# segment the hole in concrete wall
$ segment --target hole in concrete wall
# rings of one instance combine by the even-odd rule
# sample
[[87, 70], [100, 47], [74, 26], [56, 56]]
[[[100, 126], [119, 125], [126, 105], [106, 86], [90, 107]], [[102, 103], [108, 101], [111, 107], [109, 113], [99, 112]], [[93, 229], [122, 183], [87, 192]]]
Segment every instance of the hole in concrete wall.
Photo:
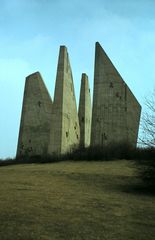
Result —
[[38, 106], [41, 107], [41, 101], [38, 101]]
[[98, 124], [100, 121], [100, 119], [98, 117], [97, 120]]
[[77, 140], [79, 137], [77, 133], [77, 135]]
[[110, 88], [113, 88], [113, 84], [114, 83], [110, 82]]
[[102, 145], [104, 142], [105, 141], [107, 140], [107, 136], [104, 132], [101, 137], [102, 141]]
[[25, 153], [28, 153], [32, 152], [32, 147], [28, 147], [30, 148], [25, 149]]
[[31, 146], [28, 150], [30, 152], [34, 151], [33, 150]]
[[24, 148], [24, 144], [22, 142], [20, 148], [23, 149]]
[[119, 92], [116, 92], [116, 97], [119, 97]]
[[68, 138], [69, 134], [69, 132], [66, 132], [66, 138]]
[[71, 90], [73, 93], [73, 86], [71, 82]]
[[107, 136], [104, 132], [104, 139], [107, 140]]
[[90, 92], [90, 87], [89, 89], [89, 94]]

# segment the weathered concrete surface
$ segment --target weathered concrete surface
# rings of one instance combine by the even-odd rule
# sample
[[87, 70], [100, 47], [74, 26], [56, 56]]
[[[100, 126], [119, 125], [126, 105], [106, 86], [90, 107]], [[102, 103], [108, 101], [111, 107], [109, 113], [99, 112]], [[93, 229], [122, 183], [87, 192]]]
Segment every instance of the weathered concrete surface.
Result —
[[47, 153], [51, 123], [52, 101], [48, 92], [41, 76], [39, 72], [36, 72], [26, 78], [24, 94], [22, 112], [20, 128], [18, 143], [17, 152], [17, 156], [25, 155], [43, 155]]
[[92, 110], [91, 107], [91, 100], [89, 84], [88, 77], [87, 75], [83, 73], [82, 75], [81, 84], [80, 97], [79, 104], [79, 108], [78, 112], [80, 128], [80, 145], [84, 147], [88, 147], [90, 144], [91, 125]]
[[94, 83], [93, 102], [92, 119], [91, 142], [91, 146], [100, 145], [105, 145], [112, 142], [117, 142], [115, 143], [124, 142], [128, 142], [134, 145], [136, 144], [137, 140], [139, 124], [141, 109], [141, 107], [136, 99], [120, 75], [106, 54], [98, 42], [96, 44], [95, 62]]
[[80, 137], [79, 123], [77, 109], [74, 89], [72, 73], [67, 50], [66, 46], [61, 46], [60, 48], [58, 64], [56, 80], [54, 99], [53, 105], [52, 116], [52, 126], [51, 130], [49, 146], [48, 150], [49, 154], [55, 153], [59, 154], [67, 152], [71, 150], [79, 145]]

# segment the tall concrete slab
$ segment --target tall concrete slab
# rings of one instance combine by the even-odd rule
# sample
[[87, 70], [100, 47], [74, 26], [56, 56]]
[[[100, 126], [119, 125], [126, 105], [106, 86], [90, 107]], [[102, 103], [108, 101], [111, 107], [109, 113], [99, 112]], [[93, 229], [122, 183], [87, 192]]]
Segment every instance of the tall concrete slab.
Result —
[[47, 154], [51, 122], [52, 105], [52, 101], [48, 92], [41, 76], [39, 72], [36, 72], [26, 78], [24, 94], [22, 112], [20, 128], [19, 135], [17, 150], [17, 156], [26, 155], [32, 156], [35, 155], [43, 155]]
[[105, 145], [115, 141], [115, 143], [126, 142], [133, 144], [131, 145], [136, 145], [138, 133], [139, 124], [141, 109], [140, 105], [116, 69], [98, 42], [96, 44], [95, 59], [94, 83], [93, 102], [92, 119], [91, 142], [91, 146], [101, 145]]
[[91, 107], [91, 100], [89, 84], [88, 77], [85, 73], [82, 74], [81, 83], [80, 97], [79, 104], [79, 108], [78, 112], [80, 128], [80, 145], [83, 147], [88, 147], [90, 144], [91, 125], [92, 110]]
[[74, 88], [72, 73], [68, 54], [66, 46], [61, 46], [60, 48], [58, 64], [55, 89], [53, 106], [52, 115], [52, 125], [48, 150], [49, 154], [55, 154], [53, 153], [60, 154], [65, 153], [71, 150], [79, 145], [80, 137], [79, 123], [76, 102]]

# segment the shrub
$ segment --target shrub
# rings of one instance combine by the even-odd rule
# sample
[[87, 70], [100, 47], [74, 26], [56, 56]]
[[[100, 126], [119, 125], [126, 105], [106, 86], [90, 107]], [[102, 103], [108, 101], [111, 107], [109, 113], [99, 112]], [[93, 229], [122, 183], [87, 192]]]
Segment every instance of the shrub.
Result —
[[142, 149], [136, 152], [138, 153], [135, 154], [138, 154], [138, 161], [136, 161], [137, 165], [138, 172], [139, 176], [143, 183], [144, 188], [148, 191], [152, 193], [155, 193], [155, 148], [151, 148]]
[[106, 146], [98, 146], [85, 148], [83, 147], [79, 147], [79, 148], [65, 154], [59, 155], [55, 154], [51, 156], [52, 155], [36, 156], [27, 156], [27, 155], [19, 157], [12, 159], [0, 160], [0, 166], [5, 165], [13, 164], [30, 163], [50, 163], [68, 160], [73, 160], [98, 161], [116, 160], [120, 159], [133, 160], [138, 160], [139, 164], [143, 162], [139, 160], [144, 160], [153, 161], [155, 158], [155, 148], [138, 148], [134, 147], [127, 143], [123, 143], [117, 144], [112, 143]]

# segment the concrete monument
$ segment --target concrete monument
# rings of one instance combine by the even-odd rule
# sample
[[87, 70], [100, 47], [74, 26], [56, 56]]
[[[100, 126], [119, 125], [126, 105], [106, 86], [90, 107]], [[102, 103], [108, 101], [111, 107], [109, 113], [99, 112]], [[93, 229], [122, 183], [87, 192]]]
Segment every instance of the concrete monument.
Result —
[[102, 48], [99, 43], [96, 43], [94, 81], [93, 104], [93, 109], [91, 109], [91, 102], [88, 78], [86, 74], [82, 74], [79, 107], [78, 114], [77, 110], [72, 73], [67, 49], [64, 45], [60, 47], [55, 88], [54, 99], [53, 104], [47, 89], [39, 72], [32, 74], [26, 78], [21, 120], [17, 151], [17, 156], [26, 155], [33, 156], [31, 155], [62, 154], [71, 151], [80, 145], [84, 147], [93, 146], [104, 146], [113, 143], [129, 143], [136, 146], [138, 133], [141, 109], [140, 105]]
[[140, 105], [112, 63], [98, 42], [96, 45], [95, 62], [94, 81], [93, 104], [92, 117], [91, 140], [91, 146], [101, 145], [100, 146], [109, 144], [110, 143], [115, 143], [126, 142], [136, 146], [138, 133], [139, 124], [141, 109]]
[[92, 110], [91, 107], [91, 100], [89, 84], [88, 77], [87, 75], [83, 73], [82, 75], [81, 84], [80, 96], [79, 105], [79, 109], [78, 114], [79, 118], [80, 130], [80, 145], [83, 147], [88, 147], [90, 144], [91, 125]]
[[66, 46], [61, 46], [60, 48], [58, 64], [55, 89], [53, 106], [52, 111], [52, 124], [49, 143], [48, 152], [50, 154], [55, 154], [53, 153], [60, 154], [65, 153], [72, 150], [74, 148], [78, 147], [80, 140], [80, 133], [78, 116], [75, 96], [73, 80], [71, 68], [68, 54]]
[[51, 126], [52, 101], [41, 76], [39, 72], [36, 72], [26, 78], [24, 94], [22, 112], [20, 128], [18, 143], [17, 152], [17, 156], [26, 155], [43, 155], [47, 154], [49, 139], [49, 134]]

